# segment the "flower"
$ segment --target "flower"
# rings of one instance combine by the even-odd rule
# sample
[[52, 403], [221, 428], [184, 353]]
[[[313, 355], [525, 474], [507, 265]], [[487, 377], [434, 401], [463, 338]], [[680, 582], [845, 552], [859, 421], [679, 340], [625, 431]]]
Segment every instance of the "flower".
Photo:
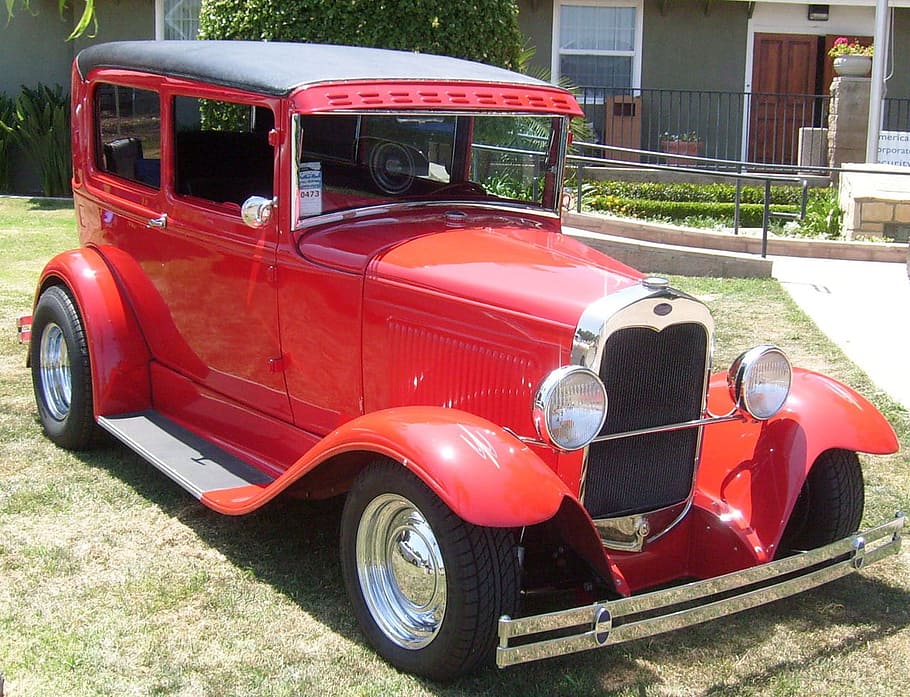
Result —
[[852, 41], [846, 37], [842, 36], [836, 39], [832, 47], [828, 52], [828, 55], [835, 58], [850, 55], [864, 56], [871, 57], [873, 54], [873, 45], [864, 46], [857, 40]]
[[697, 133], [692, 131], [681, 133], [675, 133], [665, 132], [661, 134], [660, 139], [664, 141], [677, 142], [698, 142], [701, 140]]

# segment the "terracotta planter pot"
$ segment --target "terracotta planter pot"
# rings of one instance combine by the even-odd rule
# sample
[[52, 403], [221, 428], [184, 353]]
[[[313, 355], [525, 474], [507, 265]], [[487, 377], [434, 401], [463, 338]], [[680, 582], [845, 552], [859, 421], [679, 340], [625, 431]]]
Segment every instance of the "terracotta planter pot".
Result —
[[[674, 155], [692, 156], [696, 157], [701, 155], [703, 151], [704, 141], [690, 141], [660, 140], [660, 148], [662, 152]], [[666, 157], [666, 164], [673, 166], [693, 167], [698, 166], [697, 162], [692, 161], [676, 157]]]
[[864, 77], [870, 75], [872, 64], [872, 59], [870, 56], [852, 55], [845, 55], [834, 58], [833, 64], [834, 70], [836, 74], [841, 76]]

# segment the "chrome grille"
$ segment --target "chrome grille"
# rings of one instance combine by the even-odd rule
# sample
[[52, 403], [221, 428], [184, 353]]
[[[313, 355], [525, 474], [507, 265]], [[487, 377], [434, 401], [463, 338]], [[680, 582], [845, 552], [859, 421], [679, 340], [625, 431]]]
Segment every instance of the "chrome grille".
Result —
[[[622, 328], [610, 334], [605, 341], [599, 373], [606, 387], [609, 401], [607, 420], [600, 435], [620, 433], [699, 419], [703, 406], [709, 337], [705, 326], [694, 321], [664, 327], [661, 331], [641, 326]], [[584, 489], [584, 503], [592, 518], [605, 518], [657, 510], [685, 500], [691, 492], [699, 444], [699, 429], [655, 433], [595, 443], [589, 448]]]

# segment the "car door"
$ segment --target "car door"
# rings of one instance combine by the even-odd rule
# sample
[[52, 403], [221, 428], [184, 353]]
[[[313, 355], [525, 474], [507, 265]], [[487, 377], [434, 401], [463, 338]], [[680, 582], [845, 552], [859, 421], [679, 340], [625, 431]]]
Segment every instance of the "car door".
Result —
[[229, 101], [162, 90], [160, 193], [140, 228], [119, 235], [115, 243], [121, 256], [125, 253], [133, 270], [125, 275], [155, 360], [213, 392], [280, 418], [290, 419], [285, 382], [280, 367], [275, 269], [277, 230], [274, 221], [256, 230], [243, 224], [240, 213], [242, 201], [253, 194], [271, 198], [275, 195], [276, 169], [274, 148], [269, 144], [269, 132], [274, 125], [272, 105], [231, 95]]

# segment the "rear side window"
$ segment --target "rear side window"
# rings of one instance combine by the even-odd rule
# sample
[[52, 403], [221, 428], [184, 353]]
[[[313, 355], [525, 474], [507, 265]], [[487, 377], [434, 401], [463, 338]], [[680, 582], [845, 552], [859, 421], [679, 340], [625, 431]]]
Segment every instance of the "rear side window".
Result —
[[219, 204], [238, 206], [252, 195], [273, 198], [274, 151], [269, 142], [269, 133], [274, 126], [274, 114], [266, 107], [191, 97], [179, 96], [174, 98], [174, 145], [175, 190], [178, 195], [190, 196]]
[[101, 171], [155, 188], [160, 188], [161, 154], [160, 119], [160, 97], [155, 91], [102, 83], [95, 88], [94, 107], [96, 130], [96, 165]]

